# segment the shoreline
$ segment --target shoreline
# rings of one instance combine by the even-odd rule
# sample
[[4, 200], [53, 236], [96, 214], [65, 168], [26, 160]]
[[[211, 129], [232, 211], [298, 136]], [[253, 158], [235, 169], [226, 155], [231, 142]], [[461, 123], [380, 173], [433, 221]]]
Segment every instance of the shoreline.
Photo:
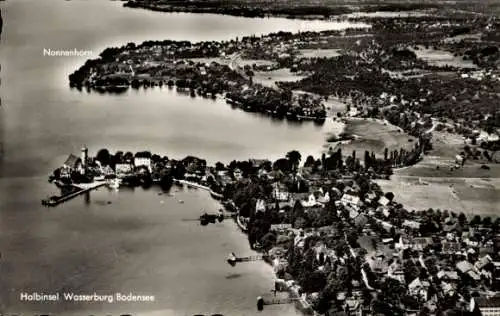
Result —
[[[300, 295], [296, 287], [291, 286], [287, 288], [286, 292], [288, 292], [290, 299], [294, 300], [294, 304], [300, 303], [300, 307], [295, 307], [304, 315], [309, 315], [320, 316], [317, 312], [312, 309], [312, 305], [304, 298]], [[183, 180], [174, 179], [174, 183], [186, 185], [197, 189], [201, 189], [210, 193], [210, 196], [215, 200], [220, 202], [222, 207], [223, 207], [228, 211], [232, 212], [226, 208], [226, 203], [231, 203], [231, 200], [220, 200], [223, 196], [214, 192], [208, 187], [194, 182]], [[239, 230], [247, 236], [248, 236], [248, 229], [246, 225], [241, 221], [238, 208], [236, 211], [236, 216], [233, 216], [233, 220]], [[272, 267], [274, 272], [274, 266], [272, 262], [268, 260], [262, 260], [267, 264]], [[250, 247], [250, 249], [260, 254], [264, 253], [263, 251]], [[278, 276], [273, 272], [274, 279]]]
[[183, 180], [174, 179], [174, 183], [185, 185], [196, 188], [204, 190], [209, 192], [212, 197], [217, 200], [219, 200], [223, 198], [223, 195], [219, 193], [214, 192], [211, 188], [208, 187], [194, 182]]
[[[296, 308], [301, 314], [306, 315], [310, 315], [319, 316], [319, 314], [313, 309], [311, 304], [305, 299], [301, 297], [296, 287], [290, 285], [284, 292], [288, 293], [290, 299], [294, 300], [293, 302]], [[247, 236], [248, 236], [248, 230], [247, 226], [242, 223], [238, 214], [232, 218], [235, 223], [237, 228]], [[271, 260], [262, 260], [273, 269], [273, 275], [276, 280], [278, 278], [274, 270], [274, 266]], [[260, 250], [250, 247], [250, 249], [260, 254], [264, 254], [264, 252]], [[297, 307], [297, 303], [301, 305]], [[290, 281], [295, 281], [295, 278]]]
[[250, 4], [243, 1], [239, 2], [217, 4], [217, 2], [212, 3], [208, 2], [202, 3], [195, 1], [191, 1], [188, 6], [183, 3], [167, 2], [166, 3], [129, 0], [125, 0], [123, 7], [161, 12], [174, 13], [216, 14], [249, 18], [282, 18], [300, 20], [335, 20], [340, 21], [349, 19], [349, 15], [364, 13], [389, 12], [410, 13], [436, 9], [438, 5], [426, 3], [410, 4], [398, 4], [392, 3], [384, 4], [372, 3], [362, 4], [358, 3], [354, 4], [348, 2], [343, 4], [327, 5], [312, 5], [308, 3], [300, 4], [294, 7], [286, 6], [273, 6], [271, 2], [258, 6]]

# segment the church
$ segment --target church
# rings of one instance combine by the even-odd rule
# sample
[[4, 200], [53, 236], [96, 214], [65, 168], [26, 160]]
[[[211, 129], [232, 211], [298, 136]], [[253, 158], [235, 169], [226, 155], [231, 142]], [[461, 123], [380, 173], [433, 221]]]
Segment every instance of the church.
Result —
[[61, 177], [66, 178], [71, 178], [71, 173], [77, 172], [82, 175], [85, 175], [88, 161], [88, 150], [85, 145], [81, 150], [81, 156], [79, 157], [71, 153], [60, 169], [61, 173]]

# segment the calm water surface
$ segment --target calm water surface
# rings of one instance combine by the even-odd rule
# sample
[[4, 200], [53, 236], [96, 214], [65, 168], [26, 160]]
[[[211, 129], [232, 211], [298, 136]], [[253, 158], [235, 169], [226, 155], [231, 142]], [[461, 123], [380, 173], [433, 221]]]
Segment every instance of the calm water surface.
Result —
[[[293, 124], [235, 110], [219, 100], [191, 99], [166, 88], [143, 91], [130, 91], [123, 95], [103, 95], [69, 90], [67, 76], [85, 61], [86, 57], [43, 57], [43, 48], [92, 50], [94, 58], [107, 46], [147, 40], [221, 40], [282, 30], [289, 31], [344, 28], [347, 24], [296, 21], [283, 19], [250, 19], [213, 15], [167, 14], [122, 8], [120, 2], [92, 0], [69, 1], [55, 0], [18, 0], [1, 3], [5, 23], [0, 52], [1, 73], [0, 140], [0, 249], [3, 255], [0, 270], [0, 294], [1, 312], [47, 312], [67, 315], [92, 313], [146, 312], [150, 315], [185, 315], [219, 313], [226, 315], [255, 315], [255, 297], [268, 291], [273, 286], [271, 269], [261, 262], [231, 268], [223, 263], [229, 250], [244, 255], [251, 254], [245, 237], [229, 222], [203, 228], [192, 222], [184, 222], [182, 218], [196, 218], [203, 208], [213, 212], [219, 207], [205, 192], [188, 190], [176, 192], [176, 197], [161, 195], [154, 189], [121, 190], [117, 192], [100, 189], [87, 198], [79, 197], [54, 209], [41, 208], [39, 201], [53, 190], [46, 176], [84, 143], [93, 154], [102, 147], [134, 151], [146, 149], [176, 158], [190, 154], [204, 157], [210, 162], [262, 157], [277, 158], [292, 149], [299, 149], [304, 155], [320, 153], [325, 133], [336, 128], [331, 122], [319, 127], [311, 123]], [[42, 304], [19, 302], [20, 291], [101, 293], [130, 292], [156, 295], [155, 303], [80, 304], [63, 302]], [[270, 307], [261, 315], [296, 315], [293, 307], [283, 305]], [[187, 202], [179, 205], [178, 198]]]

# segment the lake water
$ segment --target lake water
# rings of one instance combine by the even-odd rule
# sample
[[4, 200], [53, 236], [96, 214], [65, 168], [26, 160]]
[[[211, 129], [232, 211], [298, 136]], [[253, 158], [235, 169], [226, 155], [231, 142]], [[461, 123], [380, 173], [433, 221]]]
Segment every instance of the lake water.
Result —
[[[159, 195], [156, 189], [114, 192], [103, 189], [92, 193], [89, 198], [79, 197], [54, 209], [41, 208], [39, 201], [54, 189], [47, 181], [48, 173], [63, 163], [69, 153], [77, 153], [82, 144], [86, 144], [93, 155], [102, 147], [126, 151], [149, 150], [177, 158], [195, 154], [211, 162], [264, 157], [275, 159], [295, 148], [305, 154], [319, 154], [326, 133], [339, 128], [330, 121], [321, 127], [310, 123], [290, 123], [236, 110], [219, 100], [192, 99], [167, 88], [132, 91], [122, 95], [98, 95], [68, 89], [67, 76], [84, 62], [86, 57], [43, 57], [43, 49], [63, 50], [76, 49], [92, 51], [95, 58], [106, 46], [158, 39], [192, 40], [219, 40], [278, 31], [318, 30], [343, 28], [350, 24], [280, 19], [251, 19], [214, 15], [168, 14], [123, 8], [120, 2], [93, 0], [70, 1], [54, 0], [15, 0], [0, 4], [5, 23], [1, 41], [0, 60], [1, 65], [0, 148], [0, 251], [2, 255], [0, 270], [0, 312], [43, 312], [60, 314], [87, 313], [149, 312], [161, 311], [159, 315], [184, 315], [220, 313], [226, 315], [255, 315], [255, 296], [268, 292], [273, 285], [271, 269], [261, 262], [231, 268], [223, 263], [229, 250], [244, 255], [251, 254], [245, 237], [229, 222], [203, 228], [192, 222], [183, 222], [181, 218], [196, 218], [203, 208], [213, 212], [219, 207], [204, 191], [180, 191], [175, 198]], [[25, 303], [18, 299], [21, 291], [98, 293], [130, 292], [156, 295], [155, 303], [78, 304], [74, 303]], [[272, 306], [261, 315], [296, 315], [292, 306]], [[180, 205], [176, 199], [181, 199], [187, 202]]]

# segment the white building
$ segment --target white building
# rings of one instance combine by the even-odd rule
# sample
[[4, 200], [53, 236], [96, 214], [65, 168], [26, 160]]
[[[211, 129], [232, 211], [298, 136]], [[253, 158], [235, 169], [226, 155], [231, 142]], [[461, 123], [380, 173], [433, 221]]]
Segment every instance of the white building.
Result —
[[115, 166], [115, 172], [117, 177], [119, 178], [129, 174], [133, 172], [133, 167], [131, 164], [125, 163], [117, 163]]
[[308, 199], [307, 201], [301, 200], [300, 202], [303, 207], [313, 207], [317, 205], [317, 202], [315, 196], [312, 194], [311, 194]]
[[147, 167], [147, 168], [151, 173], [152, 169], [151, 164], [151, 160], [150, 158], [140, 157], [135, 157], [134, 160], [134, 166], [137, 167], [143, 166]]
[[340, 201], [345, 207], [349, 207], [355, 210], [356, 211], [358, 211], [362, 205], [362, 203], [361, 199], [357, 196], [351, 194], [347, 194], [347, 193], [343, 195]]

